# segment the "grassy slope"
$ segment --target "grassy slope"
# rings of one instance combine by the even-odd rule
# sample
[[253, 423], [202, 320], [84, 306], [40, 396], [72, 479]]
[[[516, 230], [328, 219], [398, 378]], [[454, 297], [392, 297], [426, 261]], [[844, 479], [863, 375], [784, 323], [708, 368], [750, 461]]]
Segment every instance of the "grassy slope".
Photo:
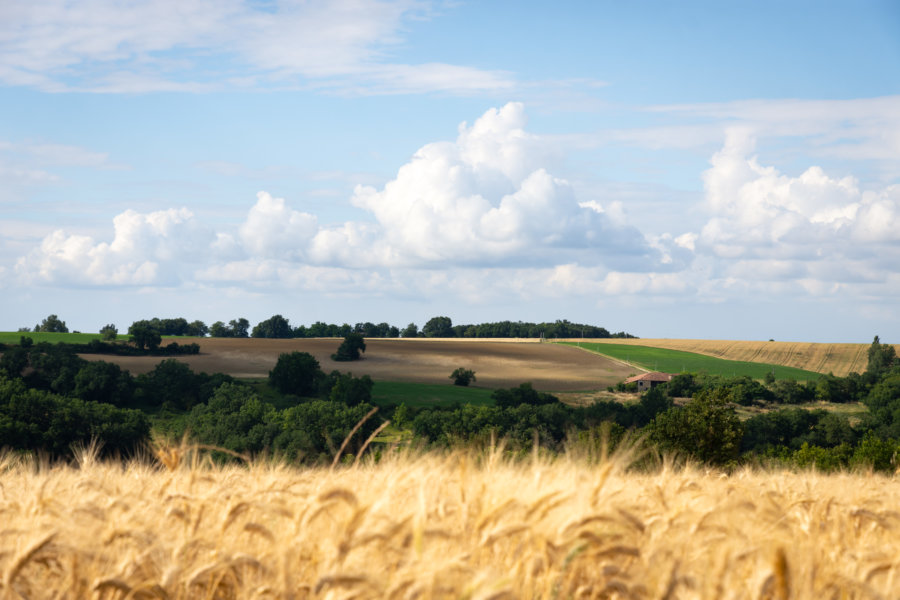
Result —
[[[100, 333], [59, 333], [37, 332], [0, 332], [0, 343], [11, 344], [19, 344], [21, 337], [26, 337], [30, 338], [36, 343], [42, 342], [57, 343], [61, 342], [73, 344], [80, 344], [87, 343], [94, 339], [101, 339]], [[129, 336], [119, 336], [119, 339], [128, 339]]]
[[577, 346], [651, 370], [676, 373], [685, 372], [706, 372], [710, 374], [729, 376], [747, 375], [755, 379], [763, 379], [767, 373], [774, 371], [777, 379], [815, 380], [819, 377], [818, 373], [790, 367], [762, 363], [727, 360], [689, 352], [629, 344], [582, 342], [562, 342], [568, 345]]
[[456, 386], [449, 382], [445, 385], [402, 382], [376, 381], [372, 393], [373, 403], [378, 405], [395, 404], [405, 404], [410, 407], [438, 406], [458, 403], [462, 404], [487, 405], [494, 404], [490, 397], [493, 390], [484, 388]]

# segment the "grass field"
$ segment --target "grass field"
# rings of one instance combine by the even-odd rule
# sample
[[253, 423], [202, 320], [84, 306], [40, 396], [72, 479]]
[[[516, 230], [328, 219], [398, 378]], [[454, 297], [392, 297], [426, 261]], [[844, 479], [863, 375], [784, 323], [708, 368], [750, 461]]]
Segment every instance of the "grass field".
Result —
[[178, 447], [159, 449], [167, 469], [152, 463], [102, 464], [85, 455], [77, 466], [42, 466], [7, 455], [0, 462], [0, 512], [6, 525], [0, 540], [0, 566], [4, 596], [37, 600], [56, 598], [286, 599], [291, 598], [469, 598], [475, 600], [577, 598], [757, 599], [892, 598], [900, 597], [900, 480], [874, 475], [741, 471], [726, 477], [716, 471], [665, 468], [651, 473], [625, 472], [622, 462], [592, 462], [574, 457], [507, 462], [500, 454], [398, 455], [352, 467], [301, 469], [265, 462], [232, 467], [193, 463]]
[[689, 372], [705, 372], [712, 375], [735, 376], [748, 376], [755, 379], [763, 379], [767, 373], [774, 372], [777, 379], [815, 380], [819, 377], [818, 373], [790, 367], [752, 362], [726, 360], [695, 353], [631, 344], [622, 344], [587, 342], [563, 342], [564, 344], [576, 346], [636, 365], [648, 370], [674, 373]]
[[373, 403], [377, 405], [398, 404], [406, 404], [409, 408], [418, 407], [444, 406], [455, 404], [492, 405], [493, 401], [490, 396], [494, 390], [477, 387], [466, 387], [453, 385], [448, 378], [448, 383], [443, 385], [437, 384], [426, 384], [403, 382], [376, 381], [373, 388], [372, 397]]
[[[43, 342], [55, 343], [62, 342], [76, 344], [82, 344], [87, 343], [94, 339], [101, 339], [102, 336], [98, 333], [61, 333], [39, 332], [0, 332], [0, 343], [11, 344], [18, 344], [22, 336], [30, 338], [36, 343]], [[128, 339], [129, 336], [120, 336], [120, 339]]]
[[[824, 374], [831, 372], [838, 376], [845, 376], [851, 372], [864, 372], [867, 366], [867, 353], [870, 343], [826, 343], [761, 341], [703, 340], [677, 339], [648, 339], [620, 340], [589, 340], [596, 343], [614, 343], [620, 345], [642, 345], [698, 353], [723, 359], [765, 363], [793, 367]], [[900, 345], [894, 344], [895, 349], [900, 353]], [[568, 340], [574, 342], [580, 340]]]

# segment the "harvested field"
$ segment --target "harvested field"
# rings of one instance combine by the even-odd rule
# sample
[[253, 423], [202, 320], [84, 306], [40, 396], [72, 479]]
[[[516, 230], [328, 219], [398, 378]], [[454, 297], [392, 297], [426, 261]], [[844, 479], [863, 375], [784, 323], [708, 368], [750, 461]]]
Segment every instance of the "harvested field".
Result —
[[[845, 376], [851, 372], [862, 372], [866, 370], [868, 344], [852, 344], [793, 342], [776, 342], [709, 340], [654, 339], [590, 339], [589, 342], [640, 345], [691, 352], [732, 360], [773, 364], [799, 368], [820, 373], [830, 372], [838, 376]], [[900, 345], [894, 344], [895, 349], [900, 353]], [[574, 339], [566, 341], [578, 342], [582, 340]]]
[[[200, 343], [200, 355], [177, 357], [198, 372], [222, 372], [237, 377], [266, 377], [281, 353], [296, 351], [308, 352], [317, 358], [323, 370], [349, 371], [358, 376], [366, 374], [376, 380], [450, 384], [449, 375], [456, 368], [461, 366], [475, 370], [479, 387], [495, 388], [516, 386], [524, 382], [531, 382], [536, 389], [547, 391], [574, 391], [604, 389], [635, 373], [635, 369], [610, 359], [571, 347], [534, 341], [508, 341], [411, 339], [366, 339], [367, 349], [362, 360], [353, 362], [334, 362], [330, 357], [340, 343], [340, 339], [254, 339], [207, 338], [187, 340]], [[163, 359], [159, 357], [125, 357], [102, 355], [84, 355], [86, 359], [102, 360], [118, 364], [135, 375], [149, 371]]]

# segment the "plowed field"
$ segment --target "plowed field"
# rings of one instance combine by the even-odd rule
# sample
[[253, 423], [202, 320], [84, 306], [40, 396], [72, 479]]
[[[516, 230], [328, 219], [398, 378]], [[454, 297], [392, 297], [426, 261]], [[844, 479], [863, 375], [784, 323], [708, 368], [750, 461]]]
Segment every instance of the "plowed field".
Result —
[[[557, 344], [517, 341], [398, 339], [366, 339], [367, 349], [362, 360], [353, 362], [335, 362], [329, 358], [341, 343], [340, 339], [245, 339], [208, 338], [196, 340], [202, 349], [200, 355], [177, 357], [198, 372], [223, 372], [238, 377], [266, 377], [281, 353], [296, 351], [308, 352], [317, 358], [323, 370], [351, 371], [356, 376], [367, 374], [376, 380], [450, 384], [449, 375], [457, 367], [474, 369], [478, 381], [473, 385], [490, 388], [509, 387], [530, 381], [536, 389], [547, 391], [572, 391], [604, 389], [637, 372], [634, 368], [595, 354]], [[85, 358], [115, 362], [135, 375], [149, 371], [162, 359], [158, 357], [124, 357], [84, 354]]]
[[[823, 373], [831, 372], [838, 376], [845, 376], [851, 372], [862, 372], [866, 370], [868, 344], [785, 342], [661, 339], [637, 339], [631, 340], [613, 339], [609, 340], [593, 339], [589, 342], [639, 345], [698, 353], [725, 359], [788, 366]], [[895, 345], [896, 350], [900, 353], [900, 345]]]

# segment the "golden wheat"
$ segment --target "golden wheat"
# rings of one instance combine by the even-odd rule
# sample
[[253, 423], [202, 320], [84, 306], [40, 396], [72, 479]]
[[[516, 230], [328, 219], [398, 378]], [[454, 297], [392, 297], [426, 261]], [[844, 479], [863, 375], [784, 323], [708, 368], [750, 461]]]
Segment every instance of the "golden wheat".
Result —
[[[820, 373], [832, 373], [838, 376], [845, 376], [851, 372], [861, 373], [866, 370], [869, 344], [790, 342], [777, 342], [669, 339], [593, 339], [589, 342], [641, 345], [697, 353], [724, 359], [772, 364], [799, 368]], [[895, 349], [900, 353], [900, 345], [894, 345]]]
[[298, 469], [271, 462], [254, 462], [241, 466], [214, 466], [195, 457], [173, 460], [169, 451], [166, 469], [138, 462], [126, 465], [83, 459], [77, 466], [51, 466], [5, 457], [0, 467], [0, 593], [5, 598], [222, 598], [687, 598], [897, 598], [900, 592], [900, 484], [892, 478], [870, 475], [743, 471], [729, 475], [690, 467], [640, 474], [626, 472], [620, 459], [596, 462], [569, 458], [508, 462], [499, 454], [405, 455], [333, 469]]

